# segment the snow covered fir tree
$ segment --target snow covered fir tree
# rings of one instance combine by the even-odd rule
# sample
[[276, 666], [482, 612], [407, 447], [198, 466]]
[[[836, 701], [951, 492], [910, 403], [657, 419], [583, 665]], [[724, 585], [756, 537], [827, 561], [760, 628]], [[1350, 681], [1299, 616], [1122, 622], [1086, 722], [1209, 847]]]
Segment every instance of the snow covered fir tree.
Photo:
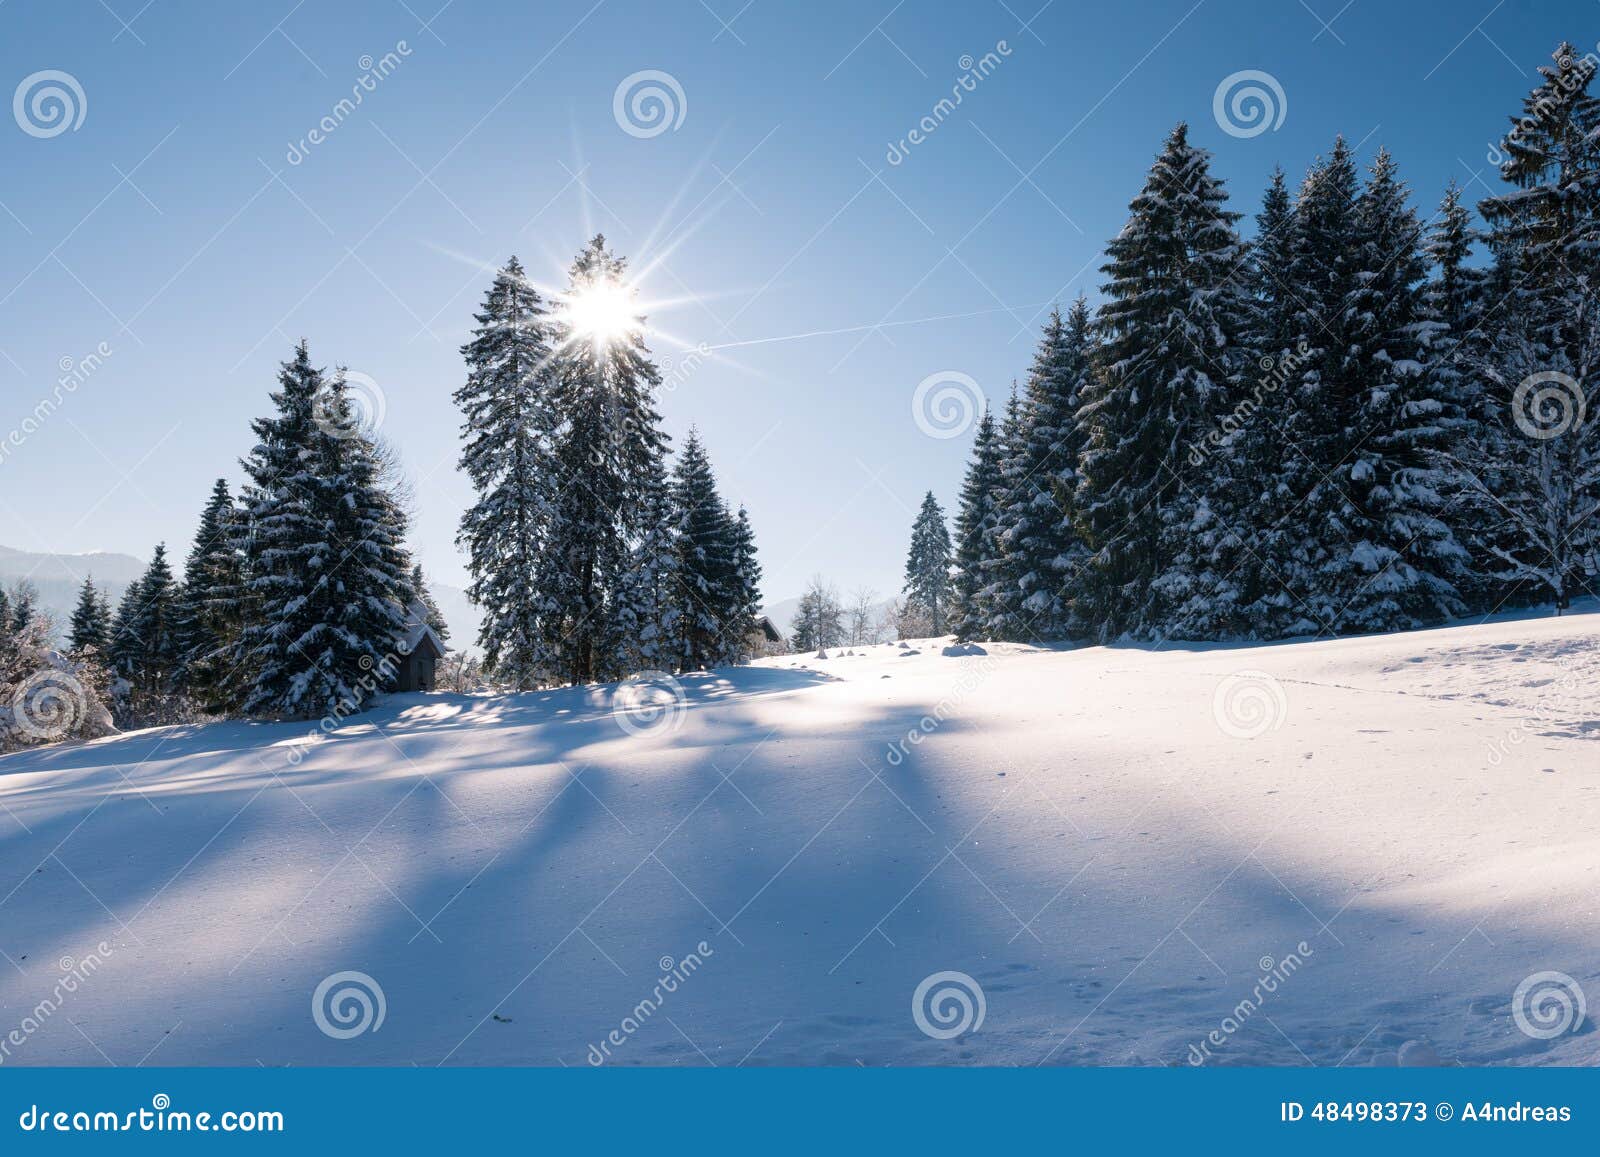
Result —
[[1600, 565], [1600, 425], [1589, 412], [1600, 359], [1600, 103], [1590, 93], [1596, 62], [1561, 44], [1503, 143], [1505, 191], [1479, 203], [1487, 228], [1476, 230], [1457, 186], [1447, 187], [1435, 219], [1420, 221], [1393, 155], [1380, 147], [1365, 174], [1343, 137], [1313, 163], [1293, 194], [1280, 171], [1271, 178], [1248, 242], [1205, 153], [1180, 123], [1167, 138], [1108, 253], [1098, 310], [1081, 303], [1047, 321], [1025, 395], [979, 422], [957, 514], [951, 622], [959, 639], [1263, 639], [1406, 629], [1547, 599], [1564, 609], [1577, 594], [1594, 594]]
[[236, 661], [252, 673], [242, 710], [257, 716], [303, 718], [354, 710], [371, 696], [374, 680], [402, 629], [411, 561], [404, 547], [405, 517], [391, 495], [379, 485], [374, 447], [351, 416], [343, 373], [326, 374], [313, 365], [304, 341], [283, 368], [272, 399], [276, 412], [252, 424], [259, 442], [243, 464], [249, 479], [235, 540], [242, 557], [247, 614], [234, 649]]
[[556, 665], [549, 624], [552, 609], [535, 585], [560, 490], [554, 466], [554, 441], [558, 427], [550, 309], [513, 256], [499, 272], [488, 291], [471, 340], [461, 350], [468, 367], [467, 381], [453, 395], [464, 417], [461, 465], [479, 498], [462, 516], [457, 544], [466, 550], [473, 581], [467, 593], [483, 614], [480, 641], [488, 665], [510, 686], [521, 689], [540, 685]]
[[625, 265], [597, 235], [574, 261], [566, 289], [547, 302], [512, 257], [496, 276], [467, 347], [468, 381], [455, 395], [464, 417], [462, 462], [479, 496], [462, 520], [460, 542], [468, 549], [473, 580], [469, 593], [485, 610], [480, 639], [491, 673], [517, 687], [533, 687], [620, 679], [641, 671], [683, 672], [747, 659], [760, 599], [760, 570], [748, 515], [732, 512], [718, 490], [710, 459], [692, 430], [674, 463], [654, 398], [661, 376], [649, 355]]
[[904, 635], [943, 635], [948, 630], [951, 553], [951, 543], [943, 510], [930, 490], [924, 497], [912, 530], [911, 542], [906, 564], [903, 596], [902, 631]]

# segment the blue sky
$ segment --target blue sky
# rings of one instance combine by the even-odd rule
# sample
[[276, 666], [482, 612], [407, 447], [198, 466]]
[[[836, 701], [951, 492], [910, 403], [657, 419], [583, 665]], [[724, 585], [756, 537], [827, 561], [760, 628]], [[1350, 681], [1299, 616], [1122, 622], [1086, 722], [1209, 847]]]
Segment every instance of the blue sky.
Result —
[[[0, 6], [0, 96], [44, 69], [69, 73], [82, 93], [82, 123], [52, 136], [0, 117], [0, 439], [54, 391], [61, 364], [110, 350], [76, 390], [0, 458], [0, 543], [29, 550], [148, 552], [162, 538], [181, 556], [214, 477], [234, 478], [279, 363], [302, 335], [321, 364], [343, 363], [374, 381], [385, 402], [381, 427], [418, 480], [413, 545], [436, 578], [465, 582], [452, 534], [471, 493], [455, 468], [460, 347], [492, 270], [514, 251], [537, 279], [553, 284], [595, 230], [647, 272], [640, 292], [658, 303], [652, 346], [680, 368], [661, 405], [674, 437], [698, 423], [730, 500], [750, 506], [773, 600], [795, 594], [814, 571], [843, 586], [897, 590], [912, 513], [926, 488], [952, 506], [970, 438], [931, 438], [912, 417], [913, 394], [929, 374], [963, 373], [997, 403], [1026, 368], [1047, 303], [1097, 290], [1099, 257], [1170, 125], [1187, 118], [1243, 211], [1252, 212], [1274, 163], [1295, 176], [1342, 131], [1364, 157], [1386, 144], [1427, 214], [1452, 176], [1477, 200], [1497, 178], [1484, 157], [1559, 39], [1594, 48], [1597, 6], [1577, 0], [1178, 2], [643, 0], [202, 3], [179, 0], [13, 0]], [[1268, 72], [1283, 92], [1281, 124], [1252, 136], [1229, 135], [1212, 115], [1218, 84], [1241, 70]], [[682, 120], [653, 136], [627, 133], [613, 113], [619, 83], [644, 69], [671, 75]], [[986, 52], [999, 61], [898, 164], [886, 156]], [[394, 62], [346, 116], [333, 110], [387, 53]], [[291, 161], [291, 150], [330, 114], [338, 126]]]

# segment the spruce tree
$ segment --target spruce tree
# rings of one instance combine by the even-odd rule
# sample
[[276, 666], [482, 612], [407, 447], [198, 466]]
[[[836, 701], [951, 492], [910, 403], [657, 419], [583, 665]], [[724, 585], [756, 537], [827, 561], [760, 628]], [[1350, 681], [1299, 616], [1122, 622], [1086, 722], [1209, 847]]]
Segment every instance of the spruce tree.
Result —
[[648, 671], [676, 672], [681, 650], [682, 588], [678, 578], [677, 517], [668, 482], [662, 477], [649, 478], [642, 503], [642, 531], [631, 551], [631, 561], [622, 578], [612, 622], [616, 637], [615, 646], [621, 657], [620, 674], [628, 676]]
[[987, 583], [985, 564], [990, 543], [994, 541], [996, 518], [996, 499], [1000, 491], [1001, 447], [991, 411], [986, 406], [976, 430], [972, 454], [962, 486], [956, 524], [955, 552], [953, 558], [955, 569], [951, 592], [951, 628], [958, 641], [965, 642], [986, 637], [990, 611], [984, 593]]
[[1501, 176], [1513, 189], [1479, 202], [1494, 263], [1477, 328], [1489, 335], [1471, 359], [1482, 386], [1480, 417], [1456, 449], [1463, 488], [1472, 503], [1479, 548], [1489, 553], [1489, 609], [1548, 596], [1563, 610], [1575, 594], [1593, 590], [1593, 561], [1600, 546], [1600, 423], [1592, 414], [1600, 391], [1600, 290], [1594, 271], [1594, 254], [1600, 250], [1600, 101], [1588, 91], [1598, 69], [1595, 60], [1561, 44], [1502, 145]]
[[299, 719], [361, 709], [392, 677], [392, 652], [404, 625], [402, 601], [407, 593], [410, 563], [402, 547], [405, 519], [396, 502], [380, 485], [374, 447], [353, 419], [342, 372], [329, 379], [311, 364], [304, 341], [279, 375], [280, 388], [271, 395], [278, 413], [253, 423], [259, 442], [244, 465], [252, 481], [247, 500], [250, 525], [247, 567], [258, 616], [242, 633], [238, 649], [254, 678], [243, 707], [249, 714]]
[[697, 432], [691, 428], [673, 471], [672, 493], [676, 528], [676, 570], [681, 598], [679, 609], [679, 667], [684, 670], [701, 670], [728, 660], [731, 639], [742, 639], [738, 622], [742, 593], [738, 585], [735, 524], [716, 488], [714, 476]]
[[1210, 479], [1203, 488], [1205, 505], [1194, 525], [1192, 551], [1201, 574], [1185, 614], [1168, 623], [1170, 633], [1182, 638], [1271, 637], [1284, 632], [1292, 600], [1285, 596], [1282, 574], [1284, 552], [1291, 548], [1293, 504], [1298, 500], [1283, 431], [1295, 404], [1294, 389], [1306, 350], [1297, 339], [1296, 323], [1301, 291], [1294, 280], [1299, 228], [1296, 210], [1281, 169], [1274, 169], [1256, 217], [1256, 232], [1242, 276], [1245, 291], [1234, 403], [1203, 442], [1190, 448], [1189, 463]]
[[182, 656], [178, 631], [180, 624], [179, 604], [181, 593], [166, 557], [165, 544], [157, 544], [150, 562], [137, 583], [137, 598], [131, 607], [126, 629], [134, 642], [128, 674], [138, 690], [153, 694], [165, 694], [175, 689], [181, 681]]
[[733, 530], [734, 583], [732, 604], [733, 616], [728, 643], [730, 661], [742, 661], [750, 657], [749, 639], [756, 633], [762, 605], [762, 569], [759, 561], [753, 529], [746, 508], [741, 505], [736, 514]]
[[415, 563], [410, 576], [410, 587], [413, 598], [424, 607], [426, 625], [431, 628], [442, 642], [448, 641], [449, 635], [448, 625], [429, 588], [420, 563]]
[[1446, 478], [1437, 460], [1461, 418], [1452, 398], [1442, 397], [1441, 383], [1431, 370], [1430, 328], [1420, 293], [1426, 269], [1421, 230], [1389, 153], [1380, 149], [1358, 202], [1355, 225], [1360, 270], [1345, 309], [1352, 346], [1348, 360], [1353, 377], [1351, 444], [1342, 459], [1351, 507], [1338, 528], [1349, 545], [1333, 629], [1373, 631], [1406, 629], [1437, 621], [1463, 608], [1453, 582], [1463, 572], [1466, 556], [1447, 522]]
[[1165, 616], [1181, 612], [1201, 578], [1179, 562], [1208, 480], [1188, 460], [1188, 449], [1206, 439], [1229, 401], [1231, 351], [1241, 328], [1239, 293], [1232, 281], [1243, 256], [1221, 182], [1210, 174], [1208, 153], [1188, 143], [1186, 124], [1172, 131], [1131, 208], [1128, 223], [1107, 248], [1105, 297], [1095, 325], [1101, 339], [1100, 364], [1079, 411], [1079, 425], [1087, 428], [1076, 499], [1080, 528], [1094, 554], [1082, 585], [1084, 616], [1105, 640], [1125, 633], [1160, 634]]
[[1332, 630], [1348, 593], [1345, 524], [1350, 507], [1344, 475], [1356, 420], [1355, 399], [1360, 387], [1350, 353], [1356, 339], [1348, 306], [1358, 289], [1361, 266], [1356, 218], [1359, 183], [1354, 159], [1343, 137], [1338, 137], [1329, 155], [1313, 164], [1299, 189], [1295, 212], [1297, 225], [1291, 282], [1295, 288], [1294, 339], [1298, 357], [1280, 435], [1288, 448], [1276, 483], [1284, 492], [1273, 521], [1273, 534], [1257, 548], [1257, 555], [1274, 565], [1279, 582], [1267, 588], [1250, 612], [1265, 638]]
[[103, 595], [95, 586], [91, 575], [85, 578], [80, 588], [79, 597], [70, 619], [69, 645], [71, 650], [80, 655], [85, 654], [91, 650], [100, 655], [104, 655], [109, 640], [111, 628]]
[[633, 548], [644, 535], [643, 514], [651, 489], [663, 472], [667, 442], [653, 398], [661, 377], [645, 346], [641, 318], [622, 326], [617, 315], [627, 310], [633, 294], [627, 284], [625, 261], [607, 250], [603, 236], [596, 236], [575, 261], [559, 322], [557, 403], [563, 422], [555, 447], [554, 466], [561, 483], [538, 576], [539, 589], [554, 612], [547, 638], [561, 679], [574, 683], [619, 678], [626, 661], [617, 627], [625, 573], [635, 563]]
[[942, 636], [949, 631], [951, 542], [943, 510], [930, 490], [925, 495], [913, 525], [905, 572], [904, 598], [909, 611], [925, 616], [933, 636]]
[[461, 348], [468, 365], [467, 381], [453, 396], [463, 415], [461, 464], [478, 496], [462, 517], [456, 542], [467, 550], [472, 581], [466, 594], [483, 612], [479, 640], [488, 668], [503, 682], [522, 690], [543, 685], [557, 676], [553, 638], [558, 627], [548, 598], [536, 585], [562, 483], [555, 466], [553, 441], [559, 420], [555, 397], [557, 386], [548, 307], [513, 256], [497, 275], [477, 316], [472, 340]]
[[1016, 578], [1016, 594], [1020, 601], [1020, 637], [1032, 641], [1062, 638], [1070, 631], [1071, 582], [1086, 560], [1086, 552], [1075, 531], [1073, 510], [1077, 462], [1083, 443], [1077, 423], [1077, 411], [1090, 371], [1089, 312], [1086, 298], [1079, 297], [1064, 320], [1058, 308], [1051, 311], [1029, 376], [1020, 425], [1020, 451], [1015, 464], [1016, 478], [1008, 480], [1004, 549]]
[[139, 616], [142, 597], [140, 581], [136, 579], [128, 585], [119, 601], [113, 617], [108, 647], [111, 667], [123, 678], [132, 680], [141, 662], [143, 641], [137, 630], [137, 620]]
[[984, 588], [981, 596], [987, 610], [982, 634], [993, 640], [1016, 641], [1026, 637], [1027, 615], [1024, 609], [1023, 566], [1012, 546], [1012, 536], [1019, 523], [1019, 509], [1032, 493], [1027, 474], [1027, 417], [1014, 382], [997, 436], [999, 458], [998, 477], [992, 500], [995, 513], [981, 547]]
[[1588, 92], [1598, 67], [1594, 58], [1579, 53], [1565, 41], [1553, 53], [1554, 64], [1540, 67], [1540, 82], [1524, 100], [1524, 111], [1502, 143], [1501, 178], [1514, 187], [1511, 192], [1483, 199], [1478, 208], [1491, 227], [1491, 247], [1498, 253], [1517, 250], [1526, 276], [1516, 293], [1566, 302], [1566, 306], [1545, 310], [1536, 318], [1536, 336], [1571, 362], [1584, 336], [1571, 308], [1571, 299], [1593, 281], [1593, 264], [1600, 214], [1596, 193], [1600, 182], [1600, 99]]
[[217, 714], [237, 707], [242, 690], [242, 674], [234, 665], [234, 650], [240, 626], [237, 604], [243, 580], [242, 560], [237, 544], [236, 507], [225, 479], [218, 479], [205, 506], [186, 563], [179, 608], [178, 635], [183, 687], [207, 710]]
[[10, 630], [15, 634], [23, 633], [35, 620], [37, 612], [38, 592], [34, 585], [25, 578], [14, 583], [7, 602], [5, 618]]
[[1433, 269], [1433, 275], [1424, 290], [1423, 297], [1431, 318], [1445, 328], [1447, 334], [1458, 339], [1466, 337], [1474, 327], [1483, 297], [1486, 279], [1482, 270], [1468, 264], [1480, 235], [1471, 223], [1471, 212], [1461, 201], [1461, 190], [1453, 179], [1448, 185], [1424, 245], [1424, 251]]
[[[1491, 322], [1483, 311], [1489, 299], [1486, 272], [1469, 264], [1479, 233], [1472, 225], [1470, 210], [1462, 204], [1459, 186], [1452, 180], [1448, 185], [1423, 247], [1432, 271], [1422, 293], [1422, 308], [1426, 317], [1429, 370], [1442, 397], [1458, 417], [1449, 448], [1439, 459], [1451, 477], [1447, 490], [1461, 498], [1451, 516], [1456, 535], [1468, 557], [1464, 572], [1457, 578], [1457, 588], [1468, 610], [1487, 610], [1502, 604], [1501, 585], [1485, 565], [1497, 543], [1498, 512], [1480, 508], [1462, 477], [1465, 447], [1482, 445], [1491, 428], [1499, 423], [1502, 412], [1480, 368], [1496, 327], [1505, 323], [1504, 310]], [[1492, 463], [1482, 463], [1489, 485], [1499, 485], [1498, 471]]]

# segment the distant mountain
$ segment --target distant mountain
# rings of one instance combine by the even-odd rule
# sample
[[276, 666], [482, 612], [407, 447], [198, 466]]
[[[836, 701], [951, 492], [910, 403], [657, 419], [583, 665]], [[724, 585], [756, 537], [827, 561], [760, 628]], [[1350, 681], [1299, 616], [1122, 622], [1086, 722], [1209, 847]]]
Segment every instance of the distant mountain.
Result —
[[91, 576], [98, 586], [109, 587], [113, 606], [129, 585], [141, 575], [147, 564], [129, 555], [105, 552], [65, 555], [33, 553], [0, 546], [0, 584], [10, 586], [13, 582], [25, 579], [38, 588], [40, 605], [54, 617], [58, 626], [64, 628], [76, 603], [81, 580]]
[[[9, 587], [13, 582], [26, 579], [38, 589], [40, 606], [52, 615], [59, 629], [64, 631], [77, 600], [83, 578], [91, 576], [98, 586], [109, 587], [113, 606], [146, 568], [146, 562], [129, 555], [105, 552], [57, 555], [27, 552], [0, 545], [0, 584]], [[450, 646], [465, 650], [475, 644], [480, 616], [461, 589], [431, 580], [428, 584], [451, 631]], [[181, 575], [181, 558], [173, 561]]]

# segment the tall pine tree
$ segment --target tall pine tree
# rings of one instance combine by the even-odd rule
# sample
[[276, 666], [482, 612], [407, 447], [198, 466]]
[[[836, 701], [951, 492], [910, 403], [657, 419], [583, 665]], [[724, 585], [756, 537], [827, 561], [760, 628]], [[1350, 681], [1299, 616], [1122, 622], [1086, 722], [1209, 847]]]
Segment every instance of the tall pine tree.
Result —
[[1507, 601], [1549, 596], [1563, 609], [1578, 592], [1594, 593], [1595, 560], [1600, 551], [1600, 423], [1593, 414], [1600, 391], [1600, 280], [1595, 273], [1595, 254], [1600, 251], [1600, 101], [1589, 90], [1598, 69], [1595, 60], [1564, 43], [1558, 47], [1504, 141], [1501, 177], [1513, 188], [1479, 203], [1494, 261], [1492, 288], [1478, 325], [1493, 334], [1474, 361], [1483, 383], [1482, 418], [1459, 449], [1466, 489], [1474, 504], [1474, 521], [1491, 556], [1494, 608]]
[[727, 661], [744, 636], [738, 621], [742, 596], [738, 581], [735, 524], [717, 490], [711, 467], [697, 432], [692, 427], [674, 466], [672, 491], [676, 526], [677, 579], [683, 598], [679, 608], [680, 668], [698, 671]]
[[129, 608], [125, 629], [130, 640], [128, 675], [138, 690], [154, 694], [167, 694], [181, 683], [182, 657], [179, 634], [181, 593], [166, 557], [165, 544], [157, 544], [150, 562], [137, 583], [137, 596]]
[[996, 531], [996, 500], [1000, 493], [1001, 447], [992, 414], [986, 406], [977, 426], [972, 454], [962, 486], [956, 524], [954, 560], [955, 571], [951, 591], [952, 609], [950, 626], [958, 641], [965, 642], [987, 637], [990, 608], [984, 594], [987, 584], [985, 565]]
[[907, 614], [926, 622], [932, 636], [941, 636], [949, 631], [950, 597], [951, 542], [943, 510], [931, 492], [926, 493], [913, 525], [905, 572], [904, 596]]
[[1405, 629], [1437, 621], [1463, 608], [1453, 582], [1464, 571], [1465, 555], [1447, 522], [1446, 479], [1437, 459], [1461, 417], [1452, 400], [1441, 396], [1440, 380], [1432, 373], [1429, 327], [1420, 292], [1426, 269], [1421, 230], [1391, 156], [1380, 149], [1358, 203], [1355, 223], [1359, 268], [1356, 285], [1344, 308], [1353, 345], [1349, 358], [1355, 384], [1347, 479], [1351, 507], [1340, 529], [1350, 543], [1339, 596], [1343, 601], [1332, 627], [1367, 631]]
[[982, 598], [987, 613], [982, 633], [989, 639], [1015, 641], [1026, 637], [1027, 614], [1024, 609], [1023, 564], [1010, 543], [1019, 519], [1019, 508], [1031, 493], [1027, 470], [1027, 424], [1022, 400], [1014, 381], [996, 437], [998, 446], [998, 477], [992, 499], [994, 514], [981, 547], [984, 586]]
[[644, 515], [650, 493], [665, 469], [666, 439], [653, 398], [661, 377], [645, 346], [641, 319], [628, 316], [632, 308], [625, 262], [607, 249], [603, 236], [596, 236], [575, 261], [559, 318], [558, 404], [563, 423], [555, 445], [554, 465], [561, 483], [539, 574], [540, 590], [554, 610], [550, 643], [561, 678], [573, 684], [621, 677], [626, 659], [619, 626], [626, 571], [635, 564], [633, 548], [645, 536]]
[[243, 580], [242, 558], [237, 548], [236, 508], [226, 480], [218, 478], [203, 512], [186, 562], [183, 588], [179, 605], [178, 644], [182, 658], [183, 686], [207, 711], [224, 712], [237, 707], [243, 690], [242, 673], [235, 667], [234, 652], [239, 626], [237, 601]]
[[1060, 638], [1071, 632], [1070, 597], [1072, 583], [1088, 556], [1076, 533], [1074, 509], [1077, 463], [1083, 444], [1076, 415], [1090, 372], [1089, 310], [1086, 299], [1079, 296], [1064, 320], [1058, 308], [1051, 311], [1028, 379], [1019, 430], [1020, 451], [1015, 462], [1015, 477], [1008, 480], [1003, 546], [1020, 601], [1020, 637], [1032, 641]]
[[100, 655], [104, 656], [112, 629], [103, 594], [96, 588], [91, 575], [85, 578], [80, 588], [79, 597], [71, 616], [70, 623], [69, 644], [72, 651], [81, 655], [91, 650]]
[[1159, 634], [1164, 619], [1193, 597], [1197, 576], [1179, 561], [1194, 522], [1207, 478], [1187, 461], [1189, 448], [1206, 438], [1229, 401], [1231, 350], [1241, 325], [1238, 288], [1232, 282], [1243, 255], [1221, 182], [1210, 174], [1208, 153], [1189, 143], [1186, 124], [1172, 131], [1131, 208], [1128, 223], [1107, 248], [1105, 303], [1099, 311], [1100, 366], [1079, 410], [1079, 423], [1087, 429], [1076, 502], [1081, 530], [1094, 554], [1083, 584], [1084, 617], [1104, 640], [1126, 633]]
[[431, 628], [441, 641], [448, 641], [449, 635], [448, 625], [427, 583], [420, 563], [414, 563], [410, 577], [410, 587], [413, 598], [423, 606], [426, 625]]
[[461, 348], [468, 365], [467, 381], [453, 396], [463, 415], [461, 465], [479, 496], [462, 517], [456, 543], [466, 548], [472, 579], [467, 594], [483, 613], [479, 639], [488, 668], [508, 685], [525, 690], [557, 678], [554, 638], [557, 617], [537, 583], [562, 483], [555, 469], [554, 444], [559, 418], [556, 403], [557, 380], [548, 307], [513, 256], [497, 275], [477, 316], [472, 340]]
[[734, 581], [731, 604], [733, 616], [730, 634], [730, 650], [733, 658], [741, 661], [750, 657], [749, 640], [757, 633], [762, 604], [762, 573], [753, 530], [746, 507], [740, 505], [735, 518], [733, 532]]
[[246, 493], [249, 524], [247, 567], [259, 617], [242, 631], [238, 651], [254, 676], [243, 706], [249, 714], [299, 719], [360, 710], [374, 690], [385, 689], [392, 669], [386, 662], [401, 634], [410, 563], [403, 548], [404, 515], [380, 484], [374, 447], [353, 419], [342, 372], [329, 379], [311, 364], [304, 341], [283, 367], [273, 399], [277, 413], [253, 423], [259, 442], [244, 465], [253, 485]]

